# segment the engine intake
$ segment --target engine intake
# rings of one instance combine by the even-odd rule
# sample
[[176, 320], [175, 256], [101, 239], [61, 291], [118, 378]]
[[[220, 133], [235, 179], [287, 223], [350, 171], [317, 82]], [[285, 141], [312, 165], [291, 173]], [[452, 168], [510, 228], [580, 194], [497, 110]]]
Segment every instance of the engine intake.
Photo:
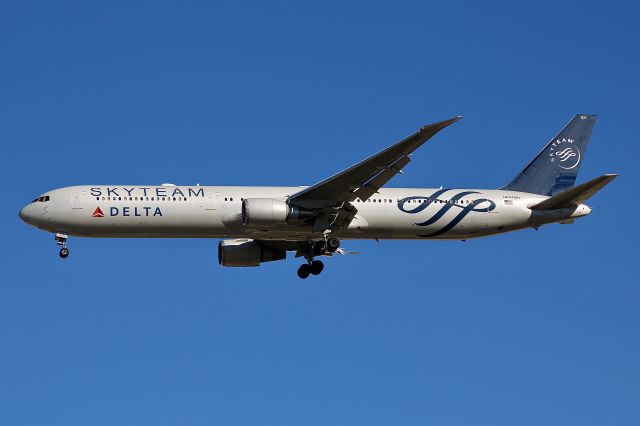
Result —
[[285, 259], [287, 251], [264, 246], [254, 240], [248, 239], [238, 239], [236, 240], [223, 240], [219, 242], [218, 249], [218, 258], [219, 264], [223, 266], [242, 267], [248, 267], [259, 266], [260, 263]]
[[287, 224], [304, 224], [305, 220], [313, 218], [313, 213], [295, 206], [291, 206], [282, 200], [253, 198], [255, 199], [245, 199], [242, 204], [242, 221], [244, 226], [264, 227], [275, 226]]

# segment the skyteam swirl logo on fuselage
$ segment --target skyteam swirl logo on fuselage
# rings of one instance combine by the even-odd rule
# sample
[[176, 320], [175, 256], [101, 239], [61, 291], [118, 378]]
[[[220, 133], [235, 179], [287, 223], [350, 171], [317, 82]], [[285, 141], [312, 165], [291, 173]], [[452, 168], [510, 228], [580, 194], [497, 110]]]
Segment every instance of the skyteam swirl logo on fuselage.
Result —
[[466, 191], [460, 192], [450, 197], [445, 201], [438, 198], [451, 189], [441, 189], [428, 196], [411, 196], [398, 200], [398, 208], [403, 212], [410, 214], [417, 214], [427, 209], [430, 205], [435, 204], [441, 206], [433, 215], [424, 221], [415, 223], [415, 225], [423, 227], [435, 224], [448, 212], [453, 209], [460, 209], [456, 216], [437, 231], [427, 234], [417, 235], [426, 238], [439, 236], [449, 231], [472, 212], [491, 212], [496, 208], [496, 204], [492, 201], [486, 198], [482, 198], [471, 200], [467, 203], [461, 201], [466, 195], [481, 194], [476, 191]]

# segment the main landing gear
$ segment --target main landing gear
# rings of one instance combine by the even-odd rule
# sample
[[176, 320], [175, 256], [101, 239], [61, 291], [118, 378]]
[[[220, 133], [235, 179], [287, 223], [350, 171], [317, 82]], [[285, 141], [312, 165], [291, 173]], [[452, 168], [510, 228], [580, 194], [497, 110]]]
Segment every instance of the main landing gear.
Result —
[[68, 248], [66, 247], [67, 235], [59, 233], [58, 232], [55, 236], [55, 240], [58, 245], [62, 247], [61, 248], [59, 252], [59, 256], [64, 259], [68, 257], [70, 252]]
[[297, 272], [298, 276], [302, 279], [308, 278], [310, 274], [315, 275], [319, 275], [322, 271], [324, 269], [324, 265], [322, 261], [318, 260], [313, 260], [300, 266]]
[[324, 270], [324, 265], [322, 261], [318, 260], [313, 260], [313, 256], [332, 255], [340, 246], [340, 239], [333, 237], [328, 237], [324, 240], [318, 241], [312, 245], [310, 244], [304, 255], [307, 260], [307, 263], [301, 265], [297, 272], [298, 276], [302, 279], [306, 279], [311, 275], [318, 275]]

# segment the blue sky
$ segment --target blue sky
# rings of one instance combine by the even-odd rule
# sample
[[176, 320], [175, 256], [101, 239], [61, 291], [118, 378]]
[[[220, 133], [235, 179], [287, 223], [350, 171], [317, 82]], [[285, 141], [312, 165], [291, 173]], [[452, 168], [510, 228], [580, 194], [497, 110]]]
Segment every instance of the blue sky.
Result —
[[[637, 114], [640, 109], [637, 6], [618, 2], [462, 2], [449, 3], [151, 2], [13, 2], [0, 5], [0, 121], [3, 234], [7, 237], [0, 251], [0, 424], [307, 425], [513, 425], [636, 425], [640, 420], [640, 321], [637, 258]], [[71, 257], [60, 261], [53, 237], [19, 222], [17, 210], [45, 190], [75, 184], [175, 184], [301, 185], [315, 183], [406, 136], [425, 124], [458, 115], [465, 116], [419, 150], [405, 173], [392, 181], [393, 186], [498, 187], [508, 182], [576, 112], [600, 115], [578, 181], [612, 171], [622, 176], [590, 201], [594, 213], [570, 226], [557, 225], [468, 242], [345, 242], [363, 255], [330, 259], [320, 279], [298, 280], [295, 259], [246, 270], [219, 268], [213, 240], [70, 240]]]

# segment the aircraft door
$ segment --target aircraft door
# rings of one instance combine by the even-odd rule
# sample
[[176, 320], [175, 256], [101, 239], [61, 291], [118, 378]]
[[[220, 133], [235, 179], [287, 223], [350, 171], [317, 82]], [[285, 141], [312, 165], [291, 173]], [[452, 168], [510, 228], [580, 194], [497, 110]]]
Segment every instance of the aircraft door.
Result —
[[86, 195], [86, 192], [77, 191], [73, 191], [71, 195], [71, 203], [72, 209], [83, 209], [84, 199]]
[[204, 206], [205, 210], [215, 210], [217, 205], [217, 201], [219, 196], [219, 192], [217, 192], [213, 194], [206, 194]]

